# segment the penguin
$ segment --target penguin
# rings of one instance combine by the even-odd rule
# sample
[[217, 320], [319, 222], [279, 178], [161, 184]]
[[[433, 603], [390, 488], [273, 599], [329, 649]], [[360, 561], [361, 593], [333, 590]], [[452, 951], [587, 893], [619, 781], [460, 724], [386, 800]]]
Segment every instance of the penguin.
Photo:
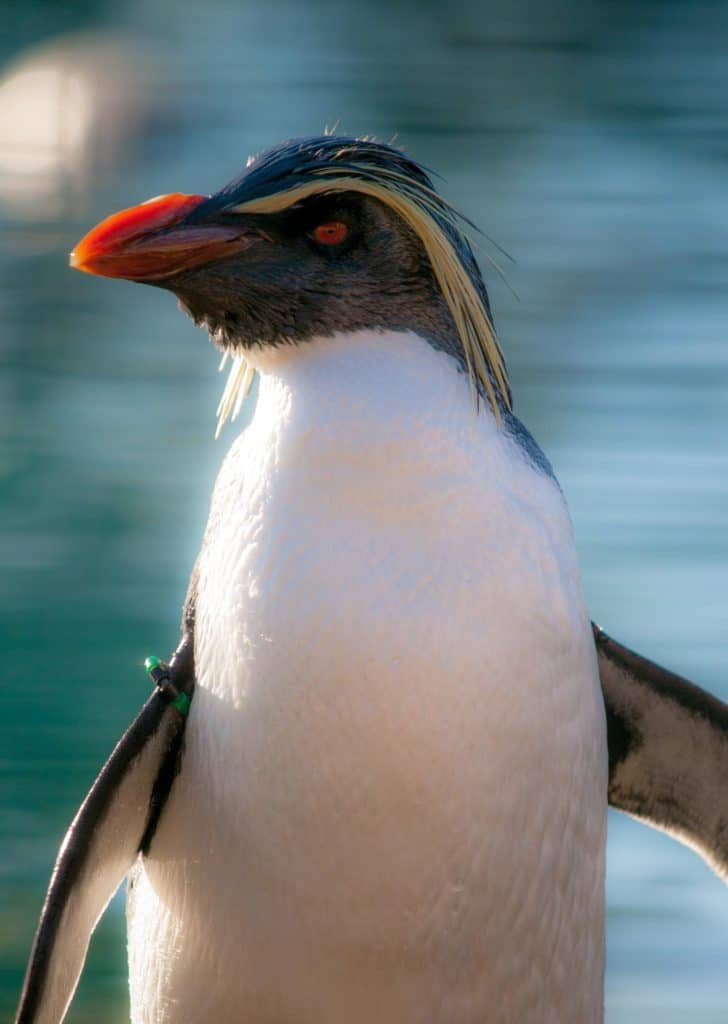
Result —
[[616, 643], [588, 618], [567, 506], [548, 459], [514, 414], [507, 370], [463, 217], [437, 192], [426, 170], [399, 150], [369, 139], [328, 136], [286, 142], [249, 161], [244, 173], [213, 196], [168, 194], [112, 216], [88, 233], [70, 256], [76, 270], [145, 283], [171, 292], [232, 364], [217, 426], [236, 416], [257, 373], [260, 383], [252, 419], [224, 459], [185, 604], [181, 642], [169, 664], [151, 662], [155, 691], [110, 757], [64, 839], [42, 912], [16, 1024], [60, 1023], [72, 998], [94, 925], [123, 877], [128, 876], [127, 913], [132, 1022], [142, 1024], [371, 1021], [598, 1022], [603, 1019], [605, 830], [607, 802], [691, 844], [724, 876], [728, 867], [727, 803], [721, 786], [728, 766], [728, 709], [719, 700]]

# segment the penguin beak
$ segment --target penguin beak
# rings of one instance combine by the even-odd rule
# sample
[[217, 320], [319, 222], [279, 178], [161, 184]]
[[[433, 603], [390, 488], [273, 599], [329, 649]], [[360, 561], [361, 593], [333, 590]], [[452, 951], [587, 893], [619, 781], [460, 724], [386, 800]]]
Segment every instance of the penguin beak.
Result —
[[175, 193], [157, 197], [139, 205], [116, 213], [102, 221], [80, 240], [68, 258], [71, 267], [90, 274], [154, 283], [205, 263], [243, 251], [262, 236], [245, 225], [189, 223], [188, 218], [208, 197]]

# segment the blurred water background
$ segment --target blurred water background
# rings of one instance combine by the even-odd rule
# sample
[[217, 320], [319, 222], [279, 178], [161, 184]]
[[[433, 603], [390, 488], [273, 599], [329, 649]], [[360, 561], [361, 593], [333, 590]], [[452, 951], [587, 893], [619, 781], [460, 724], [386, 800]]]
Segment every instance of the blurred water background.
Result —
[[[288, 136], [317, 133], [338, 121], [342, 131], [393, 138], [443, 177], [443, 191], [514, 257], [512, 264], [484, 241], [483, 253], [501, 261], [515, 295], [489, 272], [495, 314], [512, 372], [517, 410], [549, 453], [571, 506], [592, 615], [617, 637], [728, 698], [728, 84], [726, 4], [703, 1], [453, 0], [446, 5], [422, 0], [244, 0], [112, 0], [0, 2], [0, 678], [0, 1019], [11, 1016], [53, 858], [64, 829], [101, 763], [149, 690], [139, 663], [148, 652], [167, 653], [176, 643], [179, 610], [217, 466], [236, 428], [213, 443], [214, 410], [221, 385], [212, 348], [165, 293], [71, 273], [65, 256], [80, 235], [104, 214], [162, 192], [211, 192], [237, 173], [248, 154]], [[607, 1008], [609, 1024], [711, 1024], [728, 1019], [728, 891], [691, 851], [623, 817], [612, 815], [609, 839]], [[118, 896], [99, 928], [69, 1021], [121, 1023], [127, 1014], [123, 900]]]

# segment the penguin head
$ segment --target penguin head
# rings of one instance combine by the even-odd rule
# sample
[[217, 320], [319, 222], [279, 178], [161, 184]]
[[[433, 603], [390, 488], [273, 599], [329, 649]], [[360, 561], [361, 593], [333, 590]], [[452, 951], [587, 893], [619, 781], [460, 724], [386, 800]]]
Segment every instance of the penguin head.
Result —
[[71, 253], [71, 265], [86, 272], [149, 284], [174, 292], [183, 308], [239, 366], [254, 348], [300, 344], [317, 337], [362, 330], [413, 331], [448, 353], [470, 374], [475, 393], [485, 394], [496, 413], [511, 404], [506, 370], [492, 324], [485, 285], [456, 211], [438, 194], [424, 169], [396, 148], [367, 139], [327, 136], [285, 142], [250, 160], [243, 173], [211, 197], [170, 193], [111, 216], [86, 235]]

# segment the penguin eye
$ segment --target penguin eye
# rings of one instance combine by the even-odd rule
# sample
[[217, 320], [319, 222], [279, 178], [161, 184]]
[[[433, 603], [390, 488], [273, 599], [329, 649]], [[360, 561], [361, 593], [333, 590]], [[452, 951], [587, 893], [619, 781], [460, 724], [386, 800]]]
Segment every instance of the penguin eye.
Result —
[[317, 242], [323, 245], [337, 245], [344, 241], [348, 234], [349, 230], [348, 226], [344, 222], [338, 221], [320, 223], [311, 233], [311, 237]]

